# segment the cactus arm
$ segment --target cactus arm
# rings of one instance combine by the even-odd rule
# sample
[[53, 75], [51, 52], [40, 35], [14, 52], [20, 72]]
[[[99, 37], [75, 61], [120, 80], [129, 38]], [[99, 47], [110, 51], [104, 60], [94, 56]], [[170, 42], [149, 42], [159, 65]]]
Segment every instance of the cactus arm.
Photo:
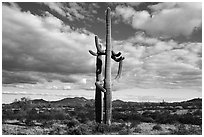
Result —
[[101, 90], [101, 91], [105, 93], [106, 91], [100, 83], [98, 80], [97, 82], [95, 82], [96, 87]]
[[119, 57], [121, 54], [121, 52], [116, 53], [113, 51], [112, 50], [112, 55], [116, 57]]
[[98, 56], [99, 55], [91, 50], [89, 50], [89, 53], [94, 56]]
[[116, 57], [112, 55], [111, 57], [114, 61], [119, 62], [122, 60], [124, 60], [124, 57], [120, 56], [122, 57], [116, 58]]
[[121, 75], [123, 63], [123, 61], [122, 59], [119, 63], [118, 71], [116, 76], [115, 79], [119, 79]]
[[100, 43], [99, 45], [98, 38], [98, 36], [95, 36], [95, 43], [97, 50], [97, 52], [105, 55], [105, 50], [102, 50], [101, 47], [102, 47]]
[[97, 53], [91, 50], [89, 50], [89, 53], [94, 56], [103, 55], [105, 55], [105, 50], [102, 50], [102, 46], [103, 45], [99, 44], [98, 40], [98, 36], [95, 36], [95, 44], [97, 49]]

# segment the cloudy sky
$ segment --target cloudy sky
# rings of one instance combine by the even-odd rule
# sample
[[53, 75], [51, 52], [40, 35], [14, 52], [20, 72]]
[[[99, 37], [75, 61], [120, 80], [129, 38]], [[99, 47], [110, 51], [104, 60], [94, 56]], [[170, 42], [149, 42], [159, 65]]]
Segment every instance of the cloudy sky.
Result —
[[[189, 99], [202, 96], [202, 3], [137, 3], [53, 3], [49, 2], [47, 3], [2, 3], [2, 69], [3, 97], [10, 94], [15, 95], [20, 91], [25, 89], [22, 93], [36, 94], [40, 91], [46, 91], [46, 94], [53, 93], [67, 97], [61, 92], [72, 93], [74, 95], [94, 98], [95, 64], [95, 58], [88, 53], [88, 50], [95, 50], [94, 36], [98, 35], [100, 43], [105, 44], [105, 11], [107, 7], [111, 7], [112, 25], [112, 42], [113, 48], [116, 52], [121, 51], [125, 58], [123, 67], [122, 76], [119, 80], [113, 80], [113, 98], [138, 101], [162, 101], [160, 100], [175, 101]], [[112, 61], [112, 79], [116, 75], [118, 64]]]

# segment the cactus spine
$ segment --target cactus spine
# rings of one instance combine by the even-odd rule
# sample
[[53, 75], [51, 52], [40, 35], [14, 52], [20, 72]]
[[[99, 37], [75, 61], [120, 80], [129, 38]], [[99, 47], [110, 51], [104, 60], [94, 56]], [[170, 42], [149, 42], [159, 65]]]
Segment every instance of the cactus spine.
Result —
[[[106, 50], [102, 50], [102, 48], [98, 41], [98, 38], [99, 37], [95, 36], [95, 40], [97, 51], [97, 53], [94, 52], [90, 50], [89, 51], [93, 56], [97, 56], [96, 63], [96, 81], [95, 86], [96, 84], [95, 101], [95, 106], [96, 122], [101, 123], [103, 120], [104, 122], [104, 123], [109, 125], [111, 124], [112, 110], [112, 99], [111, 80], [111, 57], [114, 61], [119, 62], [118, 74], [117, 74], [116, 78], [119, 78], [121, 74], [122, 68], [122, 62], [124, 59], [124, 57], [122, 57], [120, 52], [116, 54], [112, 49], [111, 42], [111, 18], [110, 14], [111, 10], [108, 6], [108, 8], [106, 11]], [[104, 81], [103, 83], [102, 76], [102, 64], [103, 66], [102, 59], [102, 55], [105, 55], [105, 76]], [[102, 92], [104, 92], [104, 103], [103, 102], [102, 96]], [[105, 114], [103, 118], [103, 112], [104, 112], [105, 112]], [[104, 111], [103, 111], [103, 105], [104, 104]]]

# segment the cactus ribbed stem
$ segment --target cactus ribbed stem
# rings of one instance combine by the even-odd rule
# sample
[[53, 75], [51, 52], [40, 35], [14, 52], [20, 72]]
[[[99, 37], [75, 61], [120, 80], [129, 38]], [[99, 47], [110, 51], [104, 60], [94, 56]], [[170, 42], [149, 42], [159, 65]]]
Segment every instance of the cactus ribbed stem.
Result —
[[[96, 118], [96, 122], [101, 123], [103, 119], [103, 104], [102, 93], [100, 88], [96, 86], [95, 101], [95, 110]], [[102, 55], [97, 55], [96, 62], [96, 82], [100, 82], [98, 83], [102, 82]], [[96, 45], [101, 49], [101, 45], [97, 45], [98, 44], [96, 41]], [[97, 48], [97, 52], [99, 52], [98, 50]]]
[[104, 88], [106, 89], [105, 98], [105, 117], [104, 121], [105, 119], [104, 123], [110, 125], [111, 124], [112, 110], [112, 99], [111, 82], [111, 53], [112, 49], [111, 42], [111, 20], [110, 13], [111, 9], [109, 7], [106, 11], [106, 49], [105, 66], [105, 71]]

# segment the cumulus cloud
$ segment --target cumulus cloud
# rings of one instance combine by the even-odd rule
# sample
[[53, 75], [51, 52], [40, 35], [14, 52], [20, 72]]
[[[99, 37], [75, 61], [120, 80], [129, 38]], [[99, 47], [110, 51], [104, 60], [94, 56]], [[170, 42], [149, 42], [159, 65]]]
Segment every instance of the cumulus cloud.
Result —
[[156, 36], [165, 37], [174, 37], [182, 35], [188, 37], [186, 36], [190, 36], [195, 29], [196, 27], [200, 27], [202, 22], [202, 4], [197, 2], [198, 3], [189, 3], [185, 2], [187, 3], [161, 3], [154, 5], [150, 5], [149, 8], [151, 11], [151, 13], [145, 10], [141, 11], [137, 11], [131, 7], [129, 6], [117, 6], [115, 10], [115, 15], [117, 16], [121, 16], [124, 22], [132, 25], [132, 27], [136, 29], [140, 29], [145, 31], [149, 34]]
[[94, 58], [89, 55], [88, 50], [94, 48], [94, 35], [87, 31], [82, 29], [73, 31], [68, 25], [66, 25], [60, 20], [48, 13], [45, 17], [35, 16], [28, 12], [22, 12], [18, 9], [5, 6], [2, 6], [3, 10], [2, 33], [2, 51], [3, 49], [2, 58], [3, 70], [12, 71], [10, 72], [21, 71], [32, 71], [50, 73], [62, 74], [67, 75], [77, 73], [88, 73], [94, 71]]
[[[66, 25], [60, 20], [48, 13], [43, 17], [31, 14], [30, 12], [23, 12], [16, 8], [7, 7], [3, 5], [2, 28], [2, 53], [3, 83], [15, 83], [19, 81], [22, 83], [34, 83], [50, 81], [51, 82], [56, 80], [68, 83], [68, 87], [53, 85], [60, 89], [69, 89], [69, 85], [73, 89], [89, 89], [94, 86], [95, 76], [95, 57], [89, 55], [88, 50], [91, 49], [95, 49], [94, 40], [94, 34], [84, 29], [77, 29], [73, 30], [69, 25]], [[135, 35], [124, 41], [114, 40], [112, 41], [113, 47], [116, 52], [120, 50], [125, 58], [123, 66], [122, 76], [119, 81], [113, 80], [113, 89], [114, 91], [126, 88], [133, 88], [137, 87], [144, 88], [192, 88], [201, 91], [202, 71], [201, 72], [202, 60], [202, 43], [178, 43], [173, 40], [162, 40], [155, 37], [150, 37], [138, 31]], [[135, 17], [125, 13], [123, 20], [132, 22], [129, 18]], [[113, 63], [112, 68], [113, 68], [112, 75], [115, 76], [117, 69], [117, 63]], [[163, 8], [157, 8], [153, 10], [160, 12]], [[138, 17], [142, 14], [146, 14], [148, 12], [138, 13]], [[134, 9], [129, 9], [129, 12], [134, 12]], [[121, 10], [121, 14], [126, 11]], [[140, 20], [144, 20], [143, 15]]]
[[115, 88], [117, 89], [130, 87], [153, 88], [192, 88], [201, 91], [202, 76], [202, 72], [201, 68], [202, 64], [202, 51], [201, 49], [203, 44], [199, 43], [178, 43], [173, 40], [164, 41], [144, 35], [144, 33], [137, 33], [134, 37], [129, 38], [127, 41], [115, 42], [114, 45], [117, 50], [121, 50], [125, 57], [124, 64], [123, 75], [120, 81], [116, 84]]

